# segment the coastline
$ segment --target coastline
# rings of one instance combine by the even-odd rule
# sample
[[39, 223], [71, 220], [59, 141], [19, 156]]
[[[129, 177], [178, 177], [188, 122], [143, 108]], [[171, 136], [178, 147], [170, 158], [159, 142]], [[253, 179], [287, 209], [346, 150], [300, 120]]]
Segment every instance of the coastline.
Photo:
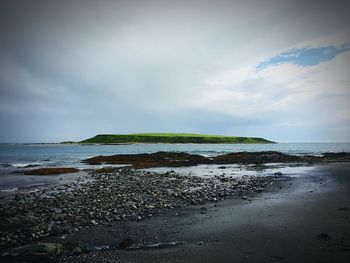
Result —
[[[316, 262], [315, 258], [334, 257], [340, 262], [350, 249], [349, 208], [349, 179], [346, 174], [350, 171], [350, 163], [333, 163], [313, 166], [315, 168], [291, 177], [287, 174], [279, 175], [271, 174], [272, 178], [256, 179], [259, 186], [264, 182], [268, 183], [261, 189], [255, 185], [254, 191], [241, 192], [222, 198], [209, 200], [193, 204], [185, 202], [184, 206], [158, 208], [151, 212], [153, 216], [138, 216], [131, 213], [132, 217], [120, 220], [112, 220], [106, 224], [94, 219], [89, 219], [88, 227], [69, 227], [69, 222], [62, 214], [69, 215], [69, 209], [65, 212], [60, 210], [59, 205], [46, 207], [59, 221], [68, 227], [64, 232], [52, 232], [48, 235], [40, 236], [40, 232], [34, 232], [37, 236], [26, 241], [22, 240], [22, 245], [43, 242], [51, 242], [63, 245], [63, 251], [59, 257], [49, 259], [56, 262], [100, 262], [104, 260], [112, 262], [194, 262], [232, 262], [232, 257], [241, 262], [280, 262], [293, 262], [297, 259], [302, 262]], [[161, 183], [167, 178], [177, 178], [178, 182], [184, 182], [176, 172], [154, 173], [146, 170], [138, 172], [155, 178], [157, 187], [162, 188]], [[123, 172], [123, 168], [102, 171], [103, 188], [118, 169]], [[62, 187], [59, 194], [65, 199], [70, 192], [74, 198], [79, 199], [79, 193], [74, 193], [74, 189]], [[118, 248], [120, 242], [126, 239], [132, 240], [130, 251]], [[228, 175], [214, 177], [216, 181], [225, 184]], [[17, 228], [26, 229], [25, 224], [23, 216], [17, 224]], [[130, 170], [130, 178], [139, 178], [136, 171]], [[325, 240], [318, 238], [322, 234], [328, 234], [330, 239]], [[228, 172], [229, 167], [219, 170], [220, 174]], [[127, 204], [134, 211], [133, 205], [139, 206], [137, 202]], [[33, 202], [28, 207], [38, 207], [39, 203]], [[160, 244], [166, 248], [148, 248]], [[69, 204], [75, 206], [70, 198], [63, 207]], [[190, 184], [202, 183], [198, 178]], [[41, 219], [31, 217], [29, 223]], [[99, 191], [95, 191], [95, 200], [99, 195]], [[249, 183], [243, 183], [244, 188], [250, 185]], [[21, 245], [14, 243], [9, 247]], [[308, 257], [309, 251], [314, 257]], [[321, 245], [323, 250], [316, 250]], [[8, 222], [2, 225], [10, 226]], [[291, 248], [298, 252], [294, 254]], [[298, 242], [304, 244], [299, 247]]]
[[[144, 243], [151, 243], [175, 241], [185, 241], [177, 246], [162, 249], [118, 250], [95, 251], [88, 253], [70, 256], [57, 260], [57, 262], [100, 262], [104, 260], [110, 262], [261, 262], [347, 262], [350, 251], [350, 229], [349, 200], [350, 179], [348, 175], [350, 168], [350, 163], [336, 163], [317, 166], [314, 171], [306, 176], [281, 181], [268, 191], [249, 200], [235, 199], [229, 199], [217, 203], [205, 205], [206, 209], [196, 206], [184, 208], [141, 222], [131, 221], [118, 225], [105, 228], [101, 227], [87, 233], [78, 233], [67, 242], [79, 242], [84, 245], [101, 247], [124, 237], [133, 238]], [[94, 236], [93, 241], [89, 236]]]

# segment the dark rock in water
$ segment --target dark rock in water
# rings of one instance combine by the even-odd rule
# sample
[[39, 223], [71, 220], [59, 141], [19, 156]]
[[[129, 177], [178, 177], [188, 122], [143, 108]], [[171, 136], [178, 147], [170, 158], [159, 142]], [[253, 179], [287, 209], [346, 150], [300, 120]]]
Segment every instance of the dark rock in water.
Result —
[[[350, 161], [350, 153], [325, 153], [320, 156], [297, 156], [275, 151], [262, 151], [260, 152], [241, 152], [225, 154], [213, 157], [209, 157], [181, 152], [180, 153], [174, 152], [159, 152], [147, 154], [121, 154], [110, 156], [97, 156], [83, 160], [81, 161], [90, 165], [109, 164], [117, 164], [130, 165], [135, 168], [164, 167], [174, 167], [195, 166], [201, 164], [253, 164], [260, 165], [266, 163], [299, 163], [306, 162], [310, 163], [321, 162]], [[226, 169], [226, 166], [219, 166], [218, 169]]]
[[166, 152], [155, 152], [157, 153], [143, 154], [122, 154], [110, 156], [98, 156], [83, 160], [82, 162], [95, 165], [104, 163], [109, 164], [129, 164], [136, 168], [159, 167], [172, 167], [191, 166], [199, 164], [203, 164], [212, 163], [209, 159], [203, 156], [199, 155], [195, 155], [186, 153]]
[[54, 243], [39, 243], [37, 244], [24, 246], [5, 250], [1, 255], [2, 257], [10, 259], [13, 258], [26, 262], [39, 262], [51, 260], [49, 259], [53, 257], [60, 255], [62, 252], [62, 244]]
[[350, 161], [350, 153], [348, 152], [330, 152], [328, 153], [324, 153], [320, 155], [315, 156], [313, 155], [307, 155], [303, 157], [304, 161], [311, 162], [309, 163], [328, 162], [345, 162]]
[[325, 241], [329, 241], [331, 238], [331, 236], [329, 234], [325, 233], [319, 233], [321, 234], [317, 235], [318, 238]]
[[231, 153], [217, 156], [213, 158], [213, 163], [224, 164], [249, 163], [250, 164], [273, 163], [280, 162], [286, 163], [284, 162], [298, 162], [302, 161], [302, 157], [290, 155], [279, 152], [273, 151], [263, 151], [261, 152], [243, 152]]
[[74, 173], [79, 172], [79, 169], [73, 168], [38, 168], [40, 169], [35, 169], [27, 171], [24, 172], [25, 175], [55, 175], [69, 173]]
[[278, 172], [274, 173], [275, 177], [279, 177], [283, 175], [282, 172]]

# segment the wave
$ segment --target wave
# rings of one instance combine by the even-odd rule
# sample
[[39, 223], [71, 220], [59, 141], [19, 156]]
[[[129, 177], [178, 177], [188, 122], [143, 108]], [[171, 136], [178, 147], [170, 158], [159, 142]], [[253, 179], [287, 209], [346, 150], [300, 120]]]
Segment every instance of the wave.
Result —
[[19, 189], [16, 187], [8, 189], [0, 189], [0, 192], [4, 192], [4, 193], [17, 191]]
[[36, 162], [24, 163], [26, 162], [21, 163], [23, 162], [17, 162], [19, 163], [15, 163], [9, 164], [13, 167], [18, 168], [29, 168], [41, 166], [44, 164], [42, 163]]

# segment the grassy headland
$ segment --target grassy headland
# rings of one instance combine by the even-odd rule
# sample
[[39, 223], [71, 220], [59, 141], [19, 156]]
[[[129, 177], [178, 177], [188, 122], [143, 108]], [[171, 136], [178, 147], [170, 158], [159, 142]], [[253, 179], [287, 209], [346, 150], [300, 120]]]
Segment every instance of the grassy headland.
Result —
[[262, 138], [248, 137], [227, 136], [215, 135], [200, 134], [180, 133], [139, 133], [137, 134], [105, 134], [97, 135], [91, 138], [82, 141], [79, 143], [104, 144], [109, 144], [132, 143], [274, 143], [274, 142]]

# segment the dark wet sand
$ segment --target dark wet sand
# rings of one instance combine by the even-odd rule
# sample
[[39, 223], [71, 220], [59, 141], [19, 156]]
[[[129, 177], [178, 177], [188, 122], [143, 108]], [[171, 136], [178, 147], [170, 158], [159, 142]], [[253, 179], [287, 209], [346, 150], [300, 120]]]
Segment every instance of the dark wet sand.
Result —
[[324, 165], [319, 165], [307, 175], [299, 178], [288, 178], [274, 184], [268, 192], [258, 195], [252, 200], [236, 200], [232, 199], [205, 205], [207, 210], [197, 206], [178, 210], [139, 222], [134, 221], [121, 223], [108, 227], [97, 227], [93, 230], [79, 232], [65, 241], [66, 245], [81, 243], [81, 247], [90, 246], [109, 245], [118, 242], [124, 238], [130, 238], [143, 243], [153, 243], [171, 241], [185, 241], [185, 243], [171, 248], [126, 251], [120, 250], [96, 251], [63, 258], [58, 261], [79, 262], [350, 262], [350, 163], [335, 163]]

